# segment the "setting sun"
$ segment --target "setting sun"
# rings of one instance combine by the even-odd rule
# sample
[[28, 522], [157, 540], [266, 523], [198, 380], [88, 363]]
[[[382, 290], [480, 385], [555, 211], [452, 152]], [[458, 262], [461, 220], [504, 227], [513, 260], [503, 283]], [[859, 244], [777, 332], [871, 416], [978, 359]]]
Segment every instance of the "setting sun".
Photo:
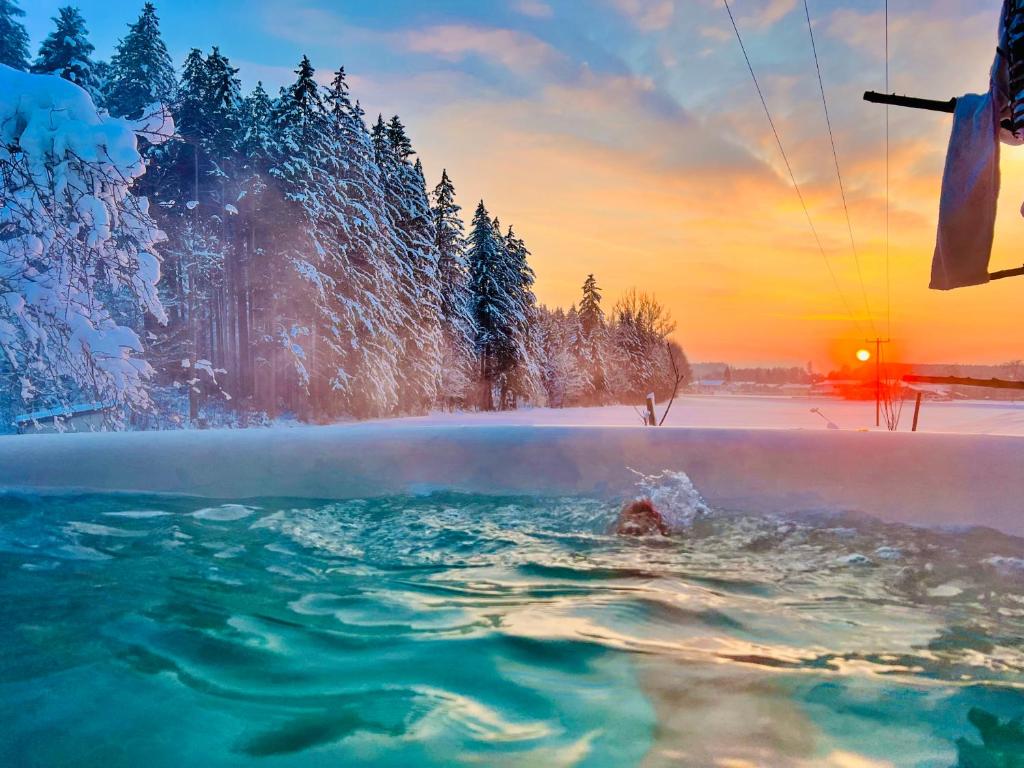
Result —
[[857, 359], [862, 362], [867, 362], [871, 357], [871, 353], [866, 349], [861, 349], [857, 350], [856, 355]]

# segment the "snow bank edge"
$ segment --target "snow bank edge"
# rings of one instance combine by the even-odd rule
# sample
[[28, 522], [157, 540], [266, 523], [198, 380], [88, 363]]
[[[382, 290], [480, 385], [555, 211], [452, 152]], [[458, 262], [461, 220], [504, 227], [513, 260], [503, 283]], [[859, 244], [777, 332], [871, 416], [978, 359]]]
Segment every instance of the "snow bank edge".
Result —
[[632, 494], [635, 477], [628, 468], [651, 474], [666, 469], [685, 471], [710, 504], [719, 508], [768, 513], [855, 509], [890, 521], [935, 525], [983, 525], [1024, 536], [1024, 438], [974, 435], [626, 427], [422, 426], [376, 423], [288, 429], [50, 435], [0, 436], [0, 488], [73, 489], [182, 493], [214, 498], [242, 499], [260, 496], [346, 498], [447, 489], [472, 492], [542, 495], [585, 494], [618, 499]]

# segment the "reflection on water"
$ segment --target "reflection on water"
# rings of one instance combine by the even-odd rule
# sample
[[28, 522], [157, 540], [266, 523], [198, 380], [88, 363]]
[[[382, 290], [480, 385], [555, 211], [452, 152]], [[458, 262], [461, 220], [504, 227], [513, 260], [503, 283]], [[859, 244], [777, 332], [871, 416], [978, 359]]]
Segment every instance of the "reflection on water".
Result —
[[957, 739], [958, 768], [1021, 768], [1024, 764], [1024, 727], [1021, 714], [1005, 722], [991, 713], [979, 708], [972, 708], [967, 715], [969, 721], [977, 729], [981, 743], [979, 744], [966, 738]]
[[[622, 539], [606, 534], [617, 505], [588, 499], [496, 498], [442, 495], [335, 502], [251, 499], [228, 503], [182, 498], [126, 496], [0, 496], [0, 764], [101, 766], [514, 765], [918, 766], [1004, 768], [1024, 754], [1024, 543], [985, 529], [944, 533], [889, 525], [854, 515], [792, 519], [669, 510], [682, 531], [673, 539]], [[662, 504], [693, 504], [692, 488], [660, 488]]]

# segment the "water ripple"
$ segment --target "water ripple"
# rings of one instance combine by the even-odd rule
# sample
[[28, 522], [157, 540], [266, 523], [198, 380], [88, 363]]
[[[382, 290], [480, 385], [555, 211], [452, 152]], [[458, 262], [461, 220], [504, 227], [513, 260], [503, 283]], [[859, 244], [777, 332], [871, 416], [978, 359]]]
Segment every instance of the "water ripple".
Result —
[[[439, 495], [322, 503], [269, 498], [214, 504], [164, 497], [0, 497], [0, 712], [12, 735], [0, 751], [7, 764], [89, 764], [162, 763], [157, 744], [170, 744], [212, 766], [271, 764], [512, 765], [760, 764], [802, 766], [894, 760], [899, 765], [949, 765], [971, 749], [982, 710], [1001, 722], [1024, 712], [1024, 543], [991, 531], [935, 531], [888, 525], [857, 515], [773, 517], [679, 512], [681, 530], [671, 539], [621, 539], [607, 533], [617, 506], [593, 499], [492, 498]], [[663, 493], [664, 503], [693, 504], [690, 490]], [[117, 706], [95, 706], [120, 690]], [[894, 714], [892, 701], [918, 702]], [[121, 754], [97, 745], [122, 743]]]

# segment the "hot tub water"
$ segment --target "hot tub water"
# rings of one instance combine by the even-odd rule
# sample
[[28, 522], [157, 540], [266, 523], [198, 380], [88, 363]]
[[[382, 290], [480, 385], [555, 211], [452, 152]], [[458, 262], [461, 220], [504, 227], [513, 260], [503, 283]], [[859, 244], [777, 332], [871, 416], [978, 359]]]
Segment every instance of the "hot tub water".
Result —
[[711, 513], [679, 475], [640, 479], [682, 530], [673, 539], [623, 539], [607, 533], [618, 507], [596, 499], [469, 496], [444, 493], [343, 501], [260, 498], [231, 501], [144, 495], [2, 495], [0, 501], [0, 761], [3, 765], [156, 766], [483, 765], [973, 765], [1024, 749], [1024, 732], [1010, 721], [1024, 712], [1024, 542], [986, 529], [943, 531], [890, 525], [857, 515], [797, 517]]

